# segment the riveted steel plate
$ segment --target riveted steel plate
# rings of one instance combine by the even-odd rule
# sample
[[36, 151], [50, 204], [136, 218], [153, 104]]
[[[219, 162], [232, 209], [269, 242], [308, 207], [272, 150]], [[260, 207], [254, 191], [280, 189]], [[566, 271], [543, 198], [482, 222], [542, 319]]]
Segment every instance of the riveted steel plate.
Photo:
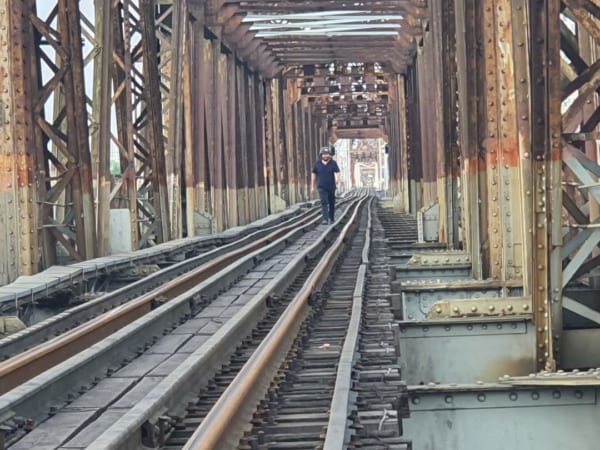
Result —
[[469, 299], [473, 300], [482, 299], [493, 299], [502, 297], [504, 295], [516, 297], [522, 295], [522, 287], [516, 287], [508, 289], [504, 289], [498, 286], [482, 286], [475, 284], [469, 286], [463, 283], [458, 284], [454, 287], [450, 285], [446, 286], [435, 286], [431, 285], [427, 286], [422, 284], [402, 282], [395, 290], [401, 291], [401, 305], [396, 305], [401, 307], [401, 311], [397, 310], [397, 318], [404, 320], [421, 320], [425, 319], [435, 303], [446, 300], [459, 299]]
[[424, 322], [405, 321], [397, 323], [397, 346], [403, 379], [410, 385], [425, 383], [463, 383], [481, 381], [494, 381], [506, 374], [514, 376], [527, 374], [535, 370], [535, 329], [529, 321], [516, 319], [453, 319], [439, 322], [428, 321]]
[[531, 297], [504, 297], [500, 298], [461, 299], [443, 300], [435, 303], [431, 308], [427, 315], [427, 320], [440, 320], [452, 318], [471, 317], [503, 317], [512, 315], [527, 316], [531, 316], [532, 306]]
[[410, 417], [403, 419], [404, 437], [412, 439], [413, 450], [508, 450], [533, 450], [566, 449], [590, 450], [598, 448], [600, 440], [600, 408], [597, 401], [599, 390], [591, 388], [533, 388], [521, 389], [480, 386], [471, 387], [464, 392], [459, 387], [416, 390], [410, 389], [409, 398]]
[[411, 257], [407, 263], [407, 265], [413, 266], [420, 266], [424, 267], [435, 266], [456, 265], [457, 264], [462, 265], [471, 263], [471, 258], [469, 254], [463, 252], [449, 251], [444, 252], [429, 252], [416, 254]]

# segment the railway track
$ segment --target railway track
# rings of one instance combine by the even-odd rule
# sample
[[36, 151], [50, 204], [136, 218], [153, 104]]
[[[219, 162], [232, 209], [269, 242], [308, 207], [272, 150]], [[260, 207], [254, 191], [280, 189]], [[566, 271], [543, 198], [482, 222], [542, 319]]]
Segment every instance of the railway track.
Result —
[[[222, 448], [259, 449], [293, 449], [392, 448], [400, 450], [410, 449], [410, 443], [401, 437], [396, 420], [394, 429], [390, 429], [388, 417], [396, 412], [400, 395], [405, 388], [401, 381], [394, 350], [394, 339], [390, 326], [393, 319], [389, 292], [388, 257], [384, 254], [386, 243], [380, 221], [370, 216], [371, 207], [362, 214], [359, 228], [339, 260], [323, 290], [311, 297], [310, 307], [305, 291], [299, 292], [267, 335], [257, 333], [218, 374], [208, 387], [169, 430], [168, 438], [162, 448], [166, 450]], [[369, 259], [369, 253], [374, 253], [373, 263]], [[406, 235], [406, 243], [415, 236]]]
[[[89, 439], [94, 434], [83, 430], [118, 401], [119, 396], [148, 394], [152, 389], [149, 380], [160, 383], [161, 379], [172, 373], [171, 369], [189, 361], [194, 354], [200, 359], [198, 363], [207, 374], [236, 348], [235, 342], [267, 315], [269, 299], [284, 291], [296, 275], [305, 268], [308, 260], [314, 260], [332, 238], [333, 227], [317, 227], [319, 212], [306, 216], [303, 222], [292, 229], [280, 230], [261, 239], [264, 244], [251, 243], [252, 248], [226, 256], [227, 270], [217, 269], [212, 262], [207, 278], [199, 282], [186, 276], [186, 286], [174, 286], [175, 291], [167, 299], [147, 294], [143, 308], [149, 308], [137, 318], [129, 318], [130, 323], [96, 344], [0, 397], [0, 415], [4, 417], [5, 442], [16, 442], [14, 448], [30, 448], [45, 445], [56, 445], [56, 440]], [[79, 422], [69, 424], [59, 435], [49, 436], [47, 430], [63, 425], [68, 416], [82, 408], [90, 414], [78, 414]], [[364, 198], [350, 202], [340, 221], [348, 220], [356, 214], [357, 202], [365, 202]], [[120, 309], [135, 310], [139, 299], [109, 312], [104, 321]], [[175, 383], [168, 386], [185, 397], [187, 390], [182, 384]], [[80, 345], [84, 339], [71, 339], [69, 345]], [[110, 391], [108, 398], [92, 394]], [[94, 397], [88, 404], [85, 396]], [[103, 434], [100, 426], [94, 431]], [[124, 409], [116, 412], [125, 414]]]
[[[315, 226], [320, 214], [316, 208], [301, 214], [284, 224], [266, 228], [168, 268], [90, 302], [76, 307], [10, 337], [0, 340], [0, 353], [5, 361], [0, 364], [0, 395], [13, 388], [85, 349], [164, 303], [174, 298], [245, 256], [264, 247], [286, 235], [298, 227]], [[231, 279], [223, 279], [224, 283], [230, 283]]]
[[[163, 274], [186, 271], [186, 265], [179, 264], [222, 246], [233, 244], [253, 233], [255, 237], [262, 232], [286, 223], [310, 209], [312, 204], [308, 203], [295, 206], [281, 213], [275, 214], [242, 227], [237, 227], [214, 235], [173, 240], [150, 248], [92, 259], [65, 266], [56, 265], [33, 276], [21, 277], [11, 284], [0, 287], [0, 310], [3, 315], [18, 315], [28, 326], [32, 326], [46, 319], [49, 311], [53, 310], [53, 316], [78, 304], [86, 303], [144, 278], [161, 270]], [[177, 265], [171, 272], [162, 270]], [[153, 278], [158, 281], [158, 277]]]

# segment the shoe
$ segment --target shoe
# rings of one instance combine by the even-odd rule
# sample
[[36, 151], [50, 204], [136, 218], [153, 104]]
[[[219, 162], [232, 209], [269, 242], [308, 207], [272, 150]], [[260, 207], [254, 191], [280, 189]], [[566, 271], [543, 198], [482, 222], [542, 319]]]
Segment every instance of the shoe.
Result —
[[334, 222], [334, 220], [333, 219], [329, 219], [328, 223], [331, 224], [335, 223]]
[[327, 220], [323, 220], [322, 223], [322, 225], [328, 225], [329, 222]]

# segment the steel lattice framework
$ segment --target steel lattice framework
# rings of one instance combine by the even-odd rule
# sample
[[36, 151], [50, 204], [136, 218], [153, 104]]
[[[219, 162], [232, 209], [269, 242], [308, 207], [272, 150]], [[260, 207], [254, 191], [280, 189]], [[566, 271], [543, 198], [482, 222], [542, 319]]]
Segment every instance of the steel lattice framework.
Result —
[[[383, 137], [389, 147], [390, 189], [399, 210], [415, 213], [436, 203], [439, 207], [439, 238], [451, 248], [469, 251], [474, 277], [520, 287], [533, 302], [539, 367], [553, 368], [559, 356], [563, 313], [566, 309], [597, 322], [593, 305], [581, 303], [581, 296], [597, 288], [600, 260], [598, 127], [600, 120], [600, 65], [597, 55], [600, 32], [600, 8], [592, 0], [449, 0], [444, 2], [409, 0], [355, 2], [350, 9], [343, 0], [266, 1], [185, 0], [121, 0], [82, 2], [75, 0], [4, 0], [0, 11], [2, 60], [0, 178], [0, 284], [66, 260], [81, 260], [244, 224], [309, 197], [310, 170], [318, 148], [341, 138]], [[114, 234], [128, 245], [115, 249]]]

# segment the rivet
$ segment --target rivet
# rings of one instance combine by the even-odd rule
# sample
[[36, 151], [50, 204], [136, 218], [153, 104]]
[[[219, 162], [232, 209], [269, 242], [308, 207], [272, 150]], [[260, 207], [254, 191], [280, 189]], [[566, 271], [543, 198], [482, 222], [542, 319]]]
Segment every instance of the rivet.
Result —
[[419, 397], [416, 397], [412, 398], [412, 403], [415, 404], [415, 405], [420, 403], [420, 399]]
[[537, 392], [532, 392], [531, 397], [534, 400], [538, 400], [540, 398], [540, 394]]
[[478, 394], [477, 398], [479, 402], [485, 402], [486, 398], [485, 394]]
[[511, 392], [509, 395], [509, 399], [513, 401], [519, 400], [518, 399], [518, 394], [515, 392]]
[[577, 399], [581, 399], [583, 396], [583, 395], [582, 391], [578, 390], [574, 392], [574, 394]]

